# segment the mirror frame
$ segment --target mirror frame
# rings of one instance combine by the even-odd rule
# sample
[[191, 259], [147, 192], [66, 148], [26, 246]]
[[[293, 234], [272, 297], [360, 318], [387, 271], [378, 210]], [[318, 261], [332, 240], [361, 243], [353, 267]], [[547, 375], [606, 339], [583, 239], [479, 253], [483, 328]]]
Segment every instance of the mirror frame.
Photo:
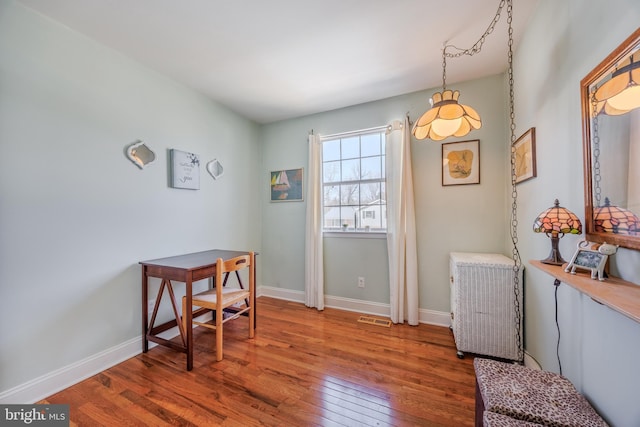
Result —
[[590, 86], [602, 79], [613, 66], [628, 55], [640, 45], [640, 27], [630, 36], [589, 73], [580, 83], [583, 132], [584, 190], [585, 198], [585, 236], [588, 241], [615, 244], [627, 248], [640, 250], [640, 236], [622, 235], [595, 231], [593, 216], [594, 205], [592, 165], [591, 116], [590, 94], [589, 90]]

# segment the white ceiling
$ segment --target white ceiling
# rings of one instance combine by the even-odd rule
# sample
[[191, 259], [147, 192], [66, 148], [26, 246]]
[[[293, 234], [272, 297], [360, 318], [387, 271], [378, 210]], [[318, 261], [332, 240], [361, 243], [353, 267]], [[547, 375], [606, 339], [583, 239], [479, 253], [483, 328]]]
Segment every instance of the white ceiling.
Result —
[[[24, 5], [207, 95], [239, 113], [262, 124], [442, 86], [442, 45], [448, 43], [463, 48], [470, 48], [487, 29], [499, 6], [498, 0], [99, 0], [18, 0]], [[505, 8], [493, 34], [489, 36], [480, 53], [472, 57], [465, 56], [447, 60], [447, 84], [498, 74], [507, 69], [507, 13]], [[515, 46], [538, 0], [513, 0]]]

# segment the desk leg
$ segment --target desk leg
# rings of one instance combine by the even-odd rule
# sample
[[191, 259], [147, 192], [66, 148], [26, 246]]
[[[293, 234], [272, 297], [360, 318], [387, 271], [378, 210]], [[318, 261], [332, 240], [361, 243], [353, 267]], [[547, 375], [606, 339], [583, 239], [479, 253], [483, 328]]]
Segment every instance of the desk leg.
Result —
[[186, 313], [182, 313], [182, 317], [186, 317], [186, 335], [187, 357], [187, 370], [189, 371], [193, 369], [193, 330], [192, 317], [193, 313], [192, 298], [192, 274], [193, 273], [189, 272], [187, 277], [186, 284], [186, 306], [187, 308]]
[[257, 319], [256, 300], [257, 292], [254, 291], [257, 287], [257, 267], [255, 264], [255, 255], [254, 257], [254, 290], [252, 302], [252, 306], [254, 321], [254, 331], [257, 327]]
[[142, 315], [143, 347], [142, 349], [143, 353], [148, 352], [148, 347], [149, 347], [147, 338], [148, 330], [148, 308], [147, 304], [148, 296], [148, 281], [147, 270], [146, 266], [143, 266], [142, 271], [142, 305], [141, 309]]

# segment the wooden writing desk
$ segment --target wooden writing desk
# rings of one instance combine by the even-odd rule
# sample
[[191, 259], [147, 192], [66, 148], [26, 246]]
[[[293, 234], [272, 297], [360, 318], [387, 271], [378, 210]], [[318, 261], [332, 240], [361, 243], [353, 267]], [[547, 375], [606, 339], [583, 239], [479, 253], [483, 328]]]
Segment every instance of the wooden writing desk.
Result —
[[[183, 328], [171, 281], [184, 282], [186, 286], [187, 307], [192, 307], [192, 284], [197, 281], [214, 277], [216, 273], [216, 261], [219, 257], [225, 260], [250, 253], [243, 251], [236, 251], [215, 249], [206, 251], [145, 261], [141, 261], [142, 271], [142, 312], [143, 334], [143, 352], [147, 353], [149, 341], [164, 345], [187, 354], [187, 370], [193, 370], [193, 346], [192, 319], [208, 310], [202, 309], [193, 312], [189, 310], [183, 314], [186, 318], [186, 332]], [[168, 290], [175, 318], [160, 325], [154, 326], [160, 303], [165, 288]], [[148, 277], [154, 277], [162, 280], [150, 321], [147, 305], [148, 297]], [[179, 328], [182, 344], [159, 337], [158, 334], [175, 326]], [[254, 294], [253, 308], [255, 311], [255, 296]]]

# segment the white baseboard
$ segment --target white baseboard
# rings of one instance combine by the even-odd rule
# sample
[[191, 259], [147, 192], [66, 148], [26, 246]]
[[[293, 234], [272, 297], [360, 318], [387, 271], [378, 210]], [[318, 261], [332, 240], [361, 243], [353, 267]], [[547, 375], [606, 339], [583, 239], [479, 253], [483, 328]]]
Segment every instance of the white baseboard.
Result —
[[142, 347], [141, 337], [137, 337], [72, 364], [56, 370], [0, 393], [0, 404], [29, 404], [34, 403], [77, 383], [121, 362], [141, 353]]
[[[32, 404], [141, 353], [142, 349], [142, 337], [137, 337], [76, 362], [56, 370], [0, 393], [0, 404]], [[332, 296], [326, 296], [325, 305], [328, 307], [368, 314], [372, 314], [388, 317], [390, 312], [389, 304], [385, 304]], [[257, 290], [257, 295], [304, 303], [304, 292], [272, 287], [261, 286]], [[419, 322], [448, 327], [450, 323], [450, 313], [421, 309]], [[175, 326], [159, 335], [164, 338], [170, 339], [178, 335], [178, 330]], [[149, 347], [152, 348], [157, 344], [149, 343]]]
[[[386, 304], [340, 297], [325, 295], [325, 306], [327, 307], [362, 313], [390, 317], [390, 305]], [[258, 296], [265, 296], [303, 303], [305, 302], [305, 295], [303, 291], [298, 291], [266, 286], [261, 286], [258, 290]], [[450, 327], [450, 313], [424, 309], [419, 309], [419, 322], [439, 326]]]

